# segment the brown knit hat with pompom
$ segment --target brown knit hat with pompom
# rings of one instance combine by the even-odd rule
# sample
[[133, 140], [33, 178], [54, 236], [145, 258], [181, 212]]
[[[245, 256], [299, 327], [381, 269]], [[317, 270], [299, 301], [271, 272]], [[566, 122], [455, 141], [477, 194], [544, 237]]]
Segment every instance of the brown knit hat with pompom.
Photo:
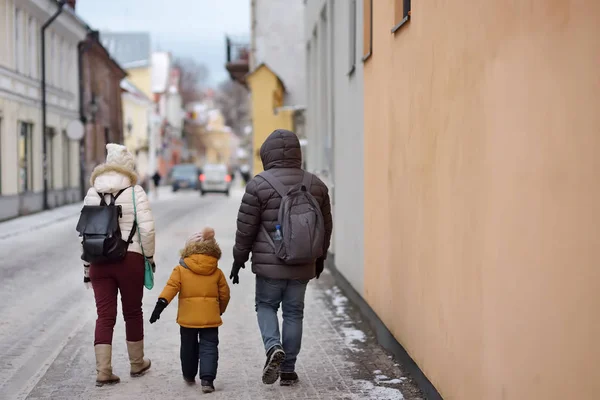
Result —
[[201, 232], [198, 232], [189, 237], [184, 248], [181, 253], [181, 257], [185, 258], [195, 254], [202, 254], [211, 256], [220, 259], [221, 255], [221, 250], [215, 239], [215, 232], [213, 228], [209, 227], [205, 227]]

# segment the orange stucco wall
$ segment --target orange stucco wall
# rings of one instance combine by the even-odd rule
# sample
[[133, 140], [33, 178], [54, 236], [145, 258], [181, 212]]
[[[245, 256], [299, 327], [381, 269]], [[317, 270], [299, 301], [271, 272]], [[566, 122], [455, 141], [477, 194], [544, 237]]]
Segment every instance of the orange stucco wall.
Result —
[[364, 64], [365, 127], [365, 298], [446, 399], [468, 400], [523, 399], [596, 399], [600, 397], [600, 235], [600, 0], [511, 0], [507, 1], [433, 0], [413, 1], [412, 20], [395, 34], [389, 33], [394, 24], [393, 0], [375, 0], [373, 23], [373, 55]]

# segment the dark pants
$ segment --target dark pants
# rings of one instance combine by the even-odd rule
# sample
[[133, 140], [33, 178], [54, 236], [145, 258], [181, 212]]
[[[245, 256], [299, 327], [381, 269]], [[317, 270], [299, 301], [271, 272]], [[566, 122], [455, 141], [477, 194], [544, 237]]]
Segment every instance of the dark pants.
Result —
[[213, 381], [216, 377], [218, 365], [218, 347], [219, 341], [218, 328], [205, 328], [201, 329], [180, 327], [181, 343], [180, 355], [183, 375], [188, 380], [193, 380], [198, 372], [199, 366], [199, 376], [201, 380]]
[[126, 326], [126, 341], [136, 342], [143, 339], [143, 321], [142, 304], [145, 266], [143, 256], [137, 253], [128, 252], [125, 258], [121, 261], [113, 264], [91, 265], [90, 270], [90, 277], [94, 292], [97, 311], [97, 317], [94, 344], [112, 344], [113, 332], [117, 314], [117, 294], [121, 293], [122, 310]]

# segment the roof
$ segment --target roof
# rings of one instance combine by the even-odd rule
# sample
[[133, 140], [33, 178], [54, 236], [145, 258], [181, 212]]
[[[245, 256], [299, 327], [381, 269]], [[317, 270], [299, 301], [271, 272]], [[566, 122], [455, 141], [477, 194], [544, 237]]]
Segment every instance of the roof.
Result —
[[269, 67], [266, 63], [261, 63], [255, 68], [246, 75], [246, 78], [250, 77], [254, 74], [261, 69], [265, 68], [269, 71], [275, 76], [282, 87], [284, 92], [286, 92], [286, 87], [285, 85], [277, 73], [273, 71], [273, 69]]
[[121, 80], [120, 85], [121, 89], [144, 101], [151, 102], [151, 99], [150, 99], [138, 88], [130, 81], [128, 79], [125, 79]]
[[102, 44], [106, 47], [108, 51], [116, 60], [120, 64], [125, 68], [130, 68], [145, 67], [150, 65], [151, 55], [151, 43], [150, 34], [146, 32], [130, 33], [102, 32], [101, 37]]

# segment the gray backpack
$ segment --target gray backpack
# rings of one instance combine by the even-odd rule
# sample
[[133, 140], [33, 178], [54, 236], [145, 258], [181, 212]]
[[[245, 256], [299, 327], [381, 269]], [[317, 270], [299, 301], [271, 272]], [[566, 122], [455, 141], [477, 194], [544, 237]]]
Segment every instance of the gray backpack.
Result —
[[273, 248], [276, 256], [287, 265], [304, 265], [312, 263], [323, 255], [323, 248], [325, 232], [324, 227], [324, 219], [319, 204], [310, 191], [313, 175], [305, 171], [302, 183], [288, 189], [269, 171], [263, 171], [259, 175], [272, 186], [282, 198], [278, 216], [278, 225], [279, 229], [272, 233], [267, 232], [266, 228], [261, 224], [262, 229]]

